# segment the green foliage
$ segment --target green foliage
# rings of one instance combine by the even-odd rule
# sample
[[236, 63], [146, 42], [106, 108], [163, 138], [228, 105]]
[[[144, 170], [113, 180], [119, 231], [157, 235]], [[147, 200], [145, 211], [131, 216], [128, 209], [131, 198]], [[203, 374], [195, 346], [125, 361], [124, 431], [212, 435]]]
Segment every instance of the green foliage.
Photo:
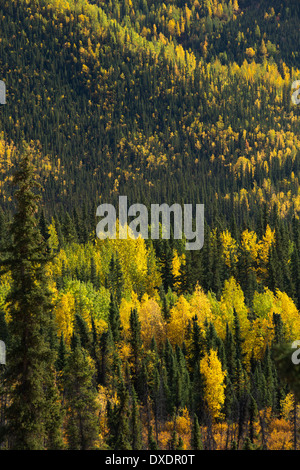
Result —
[[[68, 449], [108, 448], [118, 450], [208, 448], [214, 448], [212, 412], [204, 405], [209, 395], [199, 363], [213, 350], [224, 382], [225, 398], [214, 426], [226, 420], [226, 448], [250, 450], [267, 447], [276, 433], [264, 438], [270, 419], [279, 420], [282, 399], [291, 391], [299, 399], [300, 381], [297, 367], [291, 362], [291, 347], [285, 343], [299, 332], [300, 282], [299, 109], [291, 101], [291, 82], [299, 78], [299, 1], [290, 0], [288, 8], [281, 0], [256, 2], [255, 9], [248, 0], [164, 1], [141, 0], [91, 1], [0, 0], [0, 72], [8, 87], [7, 106], [1, 107], [0, 130], [0, 265], [0, 337], [8, 346], [8, 367], [1, 375], [1, 445], [9, 449], [61, 449], [63, 430]], [[130, 203], [205, 203], [205, 239], [202, 251], [186, 252], [184, 240], [96, 240], [96, 207], [101, 202], [117, 203], [119, 194], [126, 194]], [[10, 184], [13, 168], [19, 168], [13, 180], [19, 187], [13, 200]], [[22, 156], [23, 141], [30, 142], [28, 153]], [[206, 377], [212, 377], [211, 364], [206, 361]], [[148, 304], [147, 315], [139, 316], [139, 309]], [[257, 446], [259, 425], [262, 442]], [[41, 190], [40, 200], [35, 194], [35, 189]]]
[[88, 355], [78, 342], [70, 353], [65, 370], [64, 379], [65, 401], [65, 408], [67, 424], [66, 425], [66, 431], [69, 450], [83, 450], [94, 449], [98, 436], [98, 432], [96, 394], [96, 390], [93, 386], [94, 366]]
[[11, 243], [6, 248], [8, 255], [2, 262], [2, 269], [10, 272], [12, 283], [7, 299], [11, 320], [9, 324], [9, 344], [8, 367], [6, 373], [6, 387], [10, 398], [7, 413], [7, 419], [2, 430], [2, 439], [15, 449], [32, 450], [44, 449], [48, 442], [50, 447], [60, 447], [62, 442], [60, 432], [60, 419], [51, 424], [51, 420], [59, 415], [59, 406], [57, 402], [57, 390], [55, 385], [54, 362], [55, 358], [49, 342], [55, 325], [51, 321], [51, 293], [46, 274], [46, 266], [49, 261], [46, 244], [41, 235], [35, 218], [38, 205], [39, 197], [35, 192], [41, 187], [37, 184], [35, 169], [28, 149], [24, 149], [19, 166], [15, 173], [13, 182], [16, 188], [15, 197], [17, 207], [11, 226]]

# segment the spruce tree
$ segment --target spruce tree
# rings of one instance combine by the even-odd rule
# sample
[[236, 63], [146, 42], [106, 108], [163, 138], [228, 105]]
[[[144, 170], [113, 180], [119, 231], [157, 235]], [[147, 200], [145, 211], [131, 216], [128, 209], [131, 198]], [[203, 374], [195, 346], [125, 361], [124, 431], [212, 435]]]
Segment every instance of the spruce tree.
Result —
[[273, 313], [274, 336], [273, 344], [274, 346], [277, 345], [283, 344], [285, 340], [284, 333], [284, 325], [280, 314]]
[[242, 450], [254, 450], [254, 446], [249, 437], [246, 437], [244, 442], [243, 445]]
[[73, 219], [68, 212], [67, 212], [64, 219], [63, 228], [63, 233], [65, 240], [67, 243], [71, 243], [78, 242], [77, 234]]
[[116, 302], [115, 298], [112, 293], [110, 298], [109, 313], [109, 322], [114, 342], [116, 343], [120, 341], [122, 329], [120, 317], [118, 303]]
[[59, 378], [56, 373], [53, 367], [49, 370], [49, 376], [48, 385], [45, 389], [45, 392], [47, 404], [47, 412], [45, 420], [46, 435], [45, 446], [47, 450], [59, 450], [64, 449], [64, 445], [62, 436], [62, 432], [64, 415], [64, 410], [62, 409], [61, 400], [58, 389], [59, 385]]
[[185, 255], [185, 262], [181, 264], [178, 278], [174, 280], [175, 284], [177, 281], [178, 285], [178, 293], [181, 294], [190, 294], [194, 291], [195, 284], [192, 279], [192, 264], [191, 266], [192, 260], [191, 255], [189, 251], [187, 251]]
[[200, 420], [204, 420], [204, 379], [201, 373], [200, 372], [200, 368], [201, 367], [197, 366], [194, 372], [192, 386], [192, 408], [195, 414], [197, 414], [197, 415]]
[[91, 346], [91, 342], [90, 333], [88, 329], [88, 326], [86, 322], [82, 317], [80, 314], [76, 313], [75, 316], [75, 328], [74, 330], [80, 339], [80, 342], [83, 348], [85, 348], [90, 354]]
[[5, 252], [5, 247], [8, 241], [9, 236], [8, 223], [4, 212], [0, 206], [0, 253], [3, 252]]
[[43, 238], [47, 241], [48, 237], [49, 239], [48, 229], [48, 225], [45, 216], [45, 215], [43, 208], [39, 219], [39, 229]]
[[131, 348], [132, 372], [132, 378], [135, 389], [139, 397], [141, 398], [142, 394], [143, 385], [140, 380], [141, 371], [142, 351], [141, 326], [139, 319], [138, 314], [136, 309], [132, 309], [130, 316], [130, 332], [129, 341]]
[[156, 441], [153, 436], [153, 431], [152, 426], [149, 426], [148, 435], [148, 449], [151, 450], [158, 450], [158, 446]]
[[169, 442], [169, 450], [171, 450], [173, 451], [177, 449], [178, 443], [178, 437], [177, 433], [175, 429], [173, 429], [170, 441]]
[[58, 355], [56, 361], [56, 369], [61, 372], [63, 371], [66, 365], [67, 361], [67, 351], [63, 333], [61, 333], [61, 334], [58, 351]]
[[124, 279], [122, 270], [119, 258], [118, 253], [116, 255], [112, 255], [109, 266], [109, 272], [106, 281], [107, 286], [110, 290], [118, 306], [119, 306], [121, 301], [123, 292], [124, 284]]
[[201, 432], [197, 416], [195, 415], [194, 414], [194, 419], [192, 431], [192, 440], [191, 445], [193, 450], [203, 450], [203, 445], [202, 441]]
[[142, 448], [142, 426], [138, 401], [138, 399], [135, 391], [133, 387], [132, 394], [131, 419], [131, 423], [132, 443], [132, 449], [135, 450], [141, 450]]
[[130, 420], [129, 397], [129, 393], [123, 384], [120, 391], [118, 395], [120, 404], [118, 408], [118, 412], [116, 418], [117, 428], [115, 444], [113, 448], [116, 450], [124, 451], [128, 450], [132, 450], [132, 446], [130, 442], [130, 429], [129, 424]]
[[192, 320], [192, 337], [191, 346], [190, 365], [194, 374], [196, 368], [200, 367], [199, 366], [200, 358], [201, 360], [204, 350], [204, 346], [205, 340], [202, 333], [198, 322], [198, 318], [196, 314]]
[[[15, 191], [16, 211], [10, 228], [11, 238], [11, 243], [6, 249], [9, 256], [1, 263], [3, 271], [10, 270], [12, 281], [11, 290], [7, 298], [11, 317], [9, 325], [10, 347], [8, 352], [6, 378], [9, 394], [9, 402], [3, 434], [13, 449], [28, 450], [44, 449], [47, 444], [50, 430], [47, 426], [52, 413], [56, 414], [56, 410], [52, 409], [54, 402], [56, 407], [57, 403], [55, 399], [57, 392], [55, 385], [54, 364], [55, 358], [54, 351], [50, 348], [49, 339], [53, 326], [51, 322], [51, 294], [46, 275], [46, 266], [49, 261], [47, 246], [40, 232], [36, 218], [40, 197], [36, 192], [41, 188], [36, 180], [35, 170], [30, 153], [26, 148], [21, 158], [18, 168], [13, 177], [13, 184], [19, 188]], [[59, 426], [59, 421], [52, 424]], [[56, 443], [59, 448], [58, 437]], [[55, 433], [52, 427], [51, 434]]]
[[226, 353], [227, 373], [232, 383], [234, 381], [236, 369], [236, 349], [234, 339], [230, 328], [229, 327], [228, 322], [226, 326], [225, 349]]
[[181, 436], [179, 436], [178, 443], [176, 447], [176, 450], [183, 450], [184, 448], [184, 444], [183, 440]]
[[170, 318], [170, 310], [167, 299], [166, 295], [162, 286], [160, 286], [162, 292], [161, 295], [162, 309], [162, 313], [164, 320], [168, 321]]
[[175, 281], [173, 273], [173, 259], [174, 255], [169, 243], [168, 240], [162, 240], [162, 244], [163, 248], [161, 259], [161, 270], [162, 282], [164, 289], [166, 293], [168, 292], [169, 288], [173, 289], [174, 283]]
[[271, 407], [274, 405], [275, 391], [276, 390], [275, 383], [273, 363], [271, 355], [271, 351], [268, 344], [267, 344], [264, 358], [263, 369], [267, 385], [266, 394], [266, 405]]
[[243, 352], [243, 346], [244, 340], [242, 337], [241, 333], [241, 329], [238, 315], [234, 307], [233, 311], [234, 319], [234, 339], [236, 351], [236, 357], [237, 361], [239, 360], [242, 365], [244, 358], [245, 354]]
[[100, 287], [100, 281], [99, 277], [97, 273], [95, 261], [93, 256], [92, 255], [90, 262], [90, 277], [91, 283], [92, 283], [94, 288], [97, 289]]
[[255, 432], [254, 428], [255, 420], [257, 413], [257, 406], [253, 396], [250, 396], [249, 409], [249, 438], [251, 443], [254, 443]]
[[101, 384], [107, 386], [112, 383], [113, 375], [113, 358], [115, 350], [111, 329], [109, 324], [107, 331], [103, 333], [100, 339], [100, 352], [101, 356], [100, 363], [100, 367], [101, 375], [100, 373], [101, 380]]
[[99, 432], [97, 418], [97, 406], [96, 401], [97, 393], [93, 381], [95, 373], [94, 365], [86, 350], [81, 347], [79, 339], [77, 340], [68, 358], [67, 365], [65, 369], [64, 380], [66, 420], [66, 433], [69, 450], [93, 450], [95, 447]]
[[96, 370], [96, 380], [97, 384], [101, 384], [101, 374], [100, 353], [100, 346], [98, 338], [98, 334], [93, 316], [92, 314], [91, 319], [91, 329], [92, 327], [91, 336], [91, 356], [95, 364]]

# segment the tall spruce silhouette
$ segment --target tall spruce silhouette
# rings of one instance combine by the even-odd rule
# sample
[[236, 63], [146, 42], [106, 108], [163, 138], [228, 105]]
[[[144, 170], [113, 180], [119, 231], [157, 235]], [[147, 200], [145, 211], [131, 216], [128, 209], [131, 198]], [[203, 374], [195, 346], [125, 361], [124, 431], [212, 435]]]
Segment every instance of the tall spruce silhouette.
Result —
[[59, 429], [61, 420], [57, 419], [53, 427], [53, 416], [59, 417], [54, 368], [55, 355], [49, 344], [53, 327], [51, 312], [51, 295], [46, 274], [46, 265], [50, 261], [46, 243], [39, 229], [37, 217], [39, 197], [37, 191], [41, 188], [36, 179], [35, 170], [29, 150], [25, 148], [22, 153], [18, 168], [13, 177], [13, 184], [17, 188], [15, 192], [16, 210], [10, 228], [11, 241], [7, 249], [7, 257], [2, 263], [2, 272], [10, 272], [12, 281], [11, 290], [7, 298], [11, 319], [9, 326], [10, 347], [8, 352], [6, 378], [9, 405], [6, 412], [6, 421], [1, 433], [3, 438], [7, 440], [10, 449], [33, 450], [49, 448], [60, 448], [62, 444]]

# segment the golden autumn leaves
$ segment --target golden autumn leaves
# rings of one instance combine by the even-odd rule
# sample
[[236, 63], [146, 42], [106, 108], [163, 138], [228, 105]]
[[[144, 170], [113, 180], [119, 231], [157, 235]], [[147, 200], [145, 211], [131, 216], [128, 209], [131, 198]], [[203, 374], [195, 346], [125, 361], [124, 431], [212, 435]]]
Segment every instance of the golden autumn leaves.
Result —
[[211, 349], [203, 358], [200, 362], [200, 371], [204, 378], [205, 383], [204, 390], [204, 394], [205, 400], [211, 415], [213, 419], [220, 418], [221, 416], [221, 410], [225, 400], [225, 385], [224, 380], [227, 372], [222, 370], [222, 365], [218, 357], [217, 350]]

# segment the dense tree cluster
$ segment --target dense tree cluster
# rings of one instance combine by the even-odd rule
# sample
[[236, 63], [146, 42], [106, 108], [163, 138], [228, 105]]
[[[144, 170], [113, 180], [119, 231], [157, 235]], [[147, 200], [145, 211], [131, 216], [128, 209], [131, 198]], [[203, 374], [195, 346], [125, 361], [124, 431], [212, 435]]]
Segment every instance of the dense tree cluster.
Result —
[[[7, 82], [7, 105], [1, 107], [0, 128], [0, 337], [7, 345], [7, 366], [0, 370], [0, 447], [11, 449], [152, 449], [297, 449], [299, 374], [292, 364], [289, 343], [300, 338], [300, 265], [299, 108], [291, 102], [292, 82], [299, 79], [297, 42], [300, 11], [298, 0], [251, 3], [247, 0], [167, 0], [163, 2], [128, 0], [108, 1], [66, 0], [0, 0], [0, 78]], [[100, 202], [116, 203], [119, 195], [127, 194], [129, 203], [205, 204], [205, 241], [201, 251], [187, 251], [183, 239], [157, 240], [100, 240], [95, 237], [96, 209]]]
[[[296, 304], [289, 295], [268, 281], [279, 283], [278, 270], [271, 259], [284, 244], [278, 242], [281, 227], [272, 231], [268, 223], [260, 239], [254, 231], [235, 232], [236, 239], [228, 232], [210, 231], [211, 248], [194, 259], [179, 241], [158, 240], [155, 244], [138, 239], [77, 242], [81, 232], [70, 215], [66, 219], [67, 232], [53, 217], [50, 224], [43, 211], [37, 217], [38, 197], [35, 193], [36, 181], [30, 146], [25, 151], [15, 177], [17, 209], [11, 223], [2, 218], [2, 265], [0, 334], [8, 344], [8, 367], [1, 373], [1, 439], [3, 448], [28, 449], [32, 448], [107, 449], [194, 449], [241, 448], [264, 449], [291, 448], [295, 417], [294, 380], [287, 380], [278, 364], [278, 348], [300, 335], [300, 316]], [[207, 286], [204, 279], [212, 279], [218, 283]], [[290, 278], [279, 279], [291, 286]], [[62, 233], [73, 235], [67, 241]], [[241, 286], [244, 281], [247, 288], [244, 293]], [[242, 276], [246, 271], [248, 277], [245, 281]]]

